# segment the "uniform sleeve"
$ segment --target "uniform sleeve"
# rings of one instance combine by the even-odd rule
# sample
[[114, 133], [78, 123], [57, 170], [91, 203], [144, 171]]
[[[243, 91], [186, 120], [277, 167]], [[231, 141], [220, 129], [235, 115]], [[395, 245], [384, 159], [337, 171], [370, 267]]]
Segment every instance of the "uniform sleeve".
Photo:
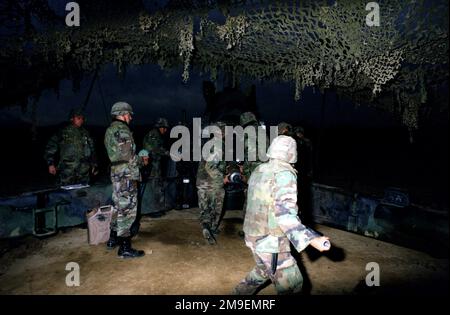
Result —
[[108, 130], [105, 139], [105, 145], [111, 162], [127, 161], [135, 160], [136, 156], [134, 151], [133, 140], [131, 133], [125, 130], [121, 129], [117, 129], [115, 130]]
[[91, 154], [90, 159], [92, 167], [97, 167], [97, 156], [95, 148], [95, 144], [93, 138], [88, 134], [87, 133], [88, 144]]
[[317, 236], [314, 232], [302, 224], [298, 216], [297, 197], [297, 182], [296, 177], [291, 171], [283, 171], [275, 175], [275, 180], [274, 191], [273, 191], [275, 202], [275, 219], [278, 225], [285, 234], [296, 249], [299, 252], [306, 248], [309, 244], [311, 240]]
[[59, 131], [51, 137], [48, 142], [45, 149], [44, 158], [46, 161], [48, 165], [55, 165], [56, 155], [59, 149], [59, 144], [61, 140], [61, 132]]
[[255, 162], [250, 160], [254, 158], [258, 158], [257, 153], [257, 147], [252, 145], [251, 145], [249, 137], [245, 134], [244, 143], [244, 156], [243, 175], [247, 178], [249, 178], [251, 174], [255, 167]]
[[212, 161], [207, 161], [205, 164], [205, 169], [209, 176], [214, 179], [218, 179], [218, 178], [222, 179], [224, 176], [223, 172], [221, 171], [220, 162]]
[[222, 147], [217, 150], [217, 146], [209, 155], [205, 162], [205, 170], [209, 177], [216, 181], [220, 183], [223, 183], [223, 178], [225, 174], [225, 161], [223, 161], [223, 156], [224, 148]]

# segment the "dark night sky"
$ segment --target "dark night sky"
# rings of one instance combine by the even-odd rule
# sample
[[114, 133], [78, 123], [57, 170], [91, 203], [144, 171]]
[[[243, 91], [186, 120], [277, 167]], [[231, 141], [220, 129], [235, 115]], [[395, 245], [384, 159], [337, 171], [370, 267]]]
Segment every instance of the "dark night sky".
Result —
[[[208, 79], [208, 75], [202, 75], [191, 71], [191, 76], [187, 84], [183, 84], [181, 80], [181, 69], [163, 70], [158, 65], [129, 66], [124, 77], [118, 77], [115, 66], [109, 65], [100, 72], [100, 84], [103, 91], [105, 106], [102, 101], [99, 86], [95, 84], [86, 110], [86, 114], [89, 125], [107, 125], [107, 113], [113, 103], [120, 100], [129, 102], [134, 108], [136, 114], [134, 124], [141, 125], [152, 124], [158, 116], [166, 116], [172, 124], [176, 124], [181, 118], [182, 109], [186, 110], [188, 119], [201, 116], [206, 106], [202, 93], [202, 81]], [[255, 82], [257, 87], [257, 103], [263, 120], [274, 123], [278, 121], [299, 122], [304, 122], [312, 126], [319, 126], [321, 119], [321, 109], [322, 97], [319, 91], [308, 87], [302, 95], [302, 100], [294, 102], [294, 88], [293, 83], [266, 82], [262, 83]], [[61, 82], [59, 98], [53, 89], [44, 91], [38, 102], [37, 115], [37, 124], [41, 126], [58, 124], [65, 120], [71, 108], [76, 107], [84, 102], [91, 82], [91, 77], [87, 77], [82, 81], [80, 91], [74, 92], [72, 88], [72, 82], [67, 80]], [[336, 96], [330, 93], [325, 110], [324, 125], [329, 127], [345, 125], [349, 126], [368, 127], [387, 126], [397, 123], [390, 114], [365, 106], [355, 106], [346, 101], [336, 101]], [[31, 113], [30, 108], [24, 114], [19, 107], [12, 107], [0, 109], [0, 121], [1, 125], [14, 124], [20, 122], [31, 122]], [[217, 89], [222, 89], [222, 85], [219, 79]]]

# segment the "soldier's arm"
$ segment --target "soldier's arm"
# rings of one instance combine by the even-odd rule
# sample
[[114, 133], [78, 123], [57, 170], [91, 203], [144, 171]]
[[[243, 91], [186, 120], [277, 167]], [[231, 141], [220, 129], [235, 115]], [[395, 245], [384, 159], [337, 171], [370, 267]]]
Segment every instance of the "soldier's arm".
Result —
[[311, 240], [319, 236], [300, 222], [298, 215], [297, 198], [297, 182], [296, 177], [291, 171], [283, 171], [275, 175], [275, 181], [273, 191], [275, 202], [275, 219], [281, 229], [285, 234], [296, 249], [299, 252], [306, 248], [310, 244]]
[[219, 163], [221, 162], [213, 161], [206, 161], [205, 165], [205, 169], [209, 176], [214, 179], [221, 178], [221, 180], [224, 176], [223, 172], [220, 170], [220, 166]]
[[131, 133], [126, 130], [121, 129], [115, 130], [108, 134], [105, 139], [105, 143], [108, 153], [109, 159], [110, 157], [111, 162], [129, 162], [135, 157], [135, 153], [133, 149], [133, 139]]
[[143, 149], [148, 150], [146, 151], [151, 152], [152, 148], [151, 145], [152, 145], [150, 141], [150, 133], [151, 132], [147, 133], [143, 140]]
[[90, 160], [92, 168], [93, 167], [97, 167], [98, 165], [96, 152], [95, 148], [95, 144], [93, 139], [94, 138], [90, 137], [89, 132], [87, 135], [89, 150], [90, 148], [91, 155]]
[[53, 135], [49, 140], [47, 144], [45, 149], [44, 158], [46, 161], [48, 166], [53, 165], [55, 165], [56, 161], [56, 155], [59, 149], [59, 143], [61, 140], [61, 132], [59, 131]]

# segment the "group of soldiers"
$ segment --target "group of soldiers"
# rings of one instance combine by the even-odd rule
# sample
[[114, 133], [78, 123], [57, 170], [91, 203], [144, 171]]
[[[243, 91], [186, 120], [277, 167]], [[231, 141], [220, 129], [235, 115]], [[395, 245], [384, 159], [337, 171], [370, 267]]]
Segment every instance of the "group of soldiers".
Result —
[[[295, 259], [291, 254], [290, 242], [299, 253], [309, 245], [320, 251], [329, 250], [329, 238], [320, 234], [304, 225], [299, 218], [297, 199], [298, 173], [294, 166], [305, 169], [308, 177], [312, 176], [312, 168], [308, 169], [307, 160], [298, 164], [298, 152], [302, 152], [301, 148], [306, 146], [311, 149], [310, 141], [304, 137], [304, 130], [300, 127], [295, 128], [284, 122], [278, 125], [278, 135], [267, 149], [268, 162], [262, 162], [261, 159], [249, 160], [249, 156], [258, 156], [258, 132], [255, 139], [244, 138], [244, 160], [240, 168], [243, 180], [248, 185], [244, 207], [244, 222], [242, 234], [245, 238], [245, 242], [252, 252], [256, 265], [249, 273], [233, 290], [233, 294], [244, 295], [255, 294], [266, 281], [271, 280], [278, 294], [289, 294], [302, 292], [303, 278]], [[203, 234], [210, 244], [215, 244], [219, 228], [219, 221], [225, 194], [224, 185], [228, 183], [230, 175], [225, 161], [221, 158], [222, 152], [212, 151], [210, 155], [200, 163], [197, 175], [197, 185], [199, 200], [200, 218]], [[260, 126], [256, 116], [251, 112], [246, 112], [240, 115], [240, 125], [244, 128], [248, 126]], [[225, 124], [219, 121], [214, 124], [222, 131], [213, 136], [220, 141], [223, 136]], [[266, 144], [269, 142], [266, 134]]]
[[[279, 136], [274, 139], [267, 150], [268, 162], [263, 162], [259, 159], [253, 160], [248, 159], [252, 152], [258, 152], [258, 139], [252, 141], [244, 140], [245, 159], [240, 167], [240, 171], [243, 181], [248, 185], [246, 200], [244, 206], [244, 222], [242, 234], [255, 259], [256, 266], [238, 285], [232, 293], [238, 294], [254, 294], [263, 283], [270, 279], [273, 283], [278, 293], [296, 293], [301, 290], [303, 279], [295, 260], [290, 253], [290, 242], [300, 252], [309, 245], [321, 251], [329, 249], [323, 244], [329, 239], [304, 226], [299, 218], [297, 202], [297, 170], [293, 167], [297, 161], [297, 143], [304, 140], [302, 129], [296, 129], [285, 122], [279, 126]], [[161, 176], [160, 162], [162, 157], [170, 155], [168, 151], [164, 149], [162, 136], [167, 132], [169, 126], [167, 120], [160, 118], [155, 126], [144, 138], [143, 149], [137, 155], [135, 142], [129, 126], [134, 114], [131, 105], [125, 102], [116, 102], [111, 109], [112, 123], [105, 132], [104, 143], [111, 165], [112, 196], [114, 207], [110, 228], [110, 237], [106, 245], [109, 250], [119, 246], [118, 256], [122, 258], [132, 258], [145, 256], [144, 251], [134, 249], [131, 244], [131, 228], [137, 217], [138, 185], [141, 180], [141, 168], [151, 163], [151, 176]], [[45, 157], [48, 164], [49, 173], [55, 175], [59, 171], [61, 185], [66, 185], [89, 181], [89, 175], [97, 173], [97, 164], [93, 140], [82, 126], [84, 122], [84, 113], [74, 110], [70, 116], [70, 124], [52, 137], [47, 145]], [[200, 220], [203, 235], [210, 244], [215, 244], [225, 195], [224, 187], [230, 180], [229, 170], [221, 152], [211, 151], [209, 156], [201, 161], [198, 168], [196, 183], [199, 198]], [[240, 117], [240, 125], [244, 128], [248, 126], [260, 126], [256, 116], [250, 112], [245, 112]], [[214, 133], [214, 137], [223, 144], [225, 122], [215, 122], [221, 132]], [[57, 153], [59, 151], [59, 163], [56, 165]]]
[[[162, 147], [163, 137], [169, 126], [167, 119], [159, 118], [154, 127], [146, 136], [144, 140], [143, 149], [137, 155], [135, 142], [129, 125], [133, 117], [133, 109], [127, 102], [116, 102], [111, 109], [112, 123], [105, 132], [104, 143], [111, 165], [112, 198], [114, 205], [114, 209], [110, 229], [110, 237], [107, 243], [107, 249], [113, 249], [119, 245], [118, 256], [122, 258], [143, 257], [145, 252], [133, 249], [131, 245], [131, 228], [137, 217], [138, 195], [138, 185], [142, 178], [141, 169], [151, 163], [150, 176], [156, 178], [161, 176], [161, 157], [170, 154]], [[87, 130], [83, 127], [84, 121], [84, 114], [80, 109], [71, 110], [69, 124], [50, 138], [46, 147], [44, 157], [47, 163], [49, 174], [58, 175], [59, 182], [62, 186], [76, 184], [89, 184], [91, 174], [95, 175], [98, 171], [94, 142]]]

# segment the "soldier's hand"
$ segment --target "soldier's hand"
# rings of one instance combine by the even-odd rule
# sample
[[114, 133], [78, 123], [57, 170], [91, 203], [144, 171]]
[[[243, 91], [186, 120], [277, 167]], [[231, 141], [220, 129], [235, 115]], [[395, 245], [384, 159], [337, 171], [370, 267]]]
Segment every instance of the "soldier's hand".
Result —
[[53, 175], [57, 175], [56, 174], [57, 171], [55, 166], [54, 165], [50, 165], [48, 168], [48, 172]]
[[328, 237], [324, 236], [320, 236], [322, 237], [317, 237], [313, 239], [310, 243], [310, 245], [314, 247], [316, 249], [321, 252], [329, 250], [331, 246], [331, 244]]
[[224, 185], [228, 184], [229, 182], [229, 177], [230, 176], [226, 175], [223, 180]]

